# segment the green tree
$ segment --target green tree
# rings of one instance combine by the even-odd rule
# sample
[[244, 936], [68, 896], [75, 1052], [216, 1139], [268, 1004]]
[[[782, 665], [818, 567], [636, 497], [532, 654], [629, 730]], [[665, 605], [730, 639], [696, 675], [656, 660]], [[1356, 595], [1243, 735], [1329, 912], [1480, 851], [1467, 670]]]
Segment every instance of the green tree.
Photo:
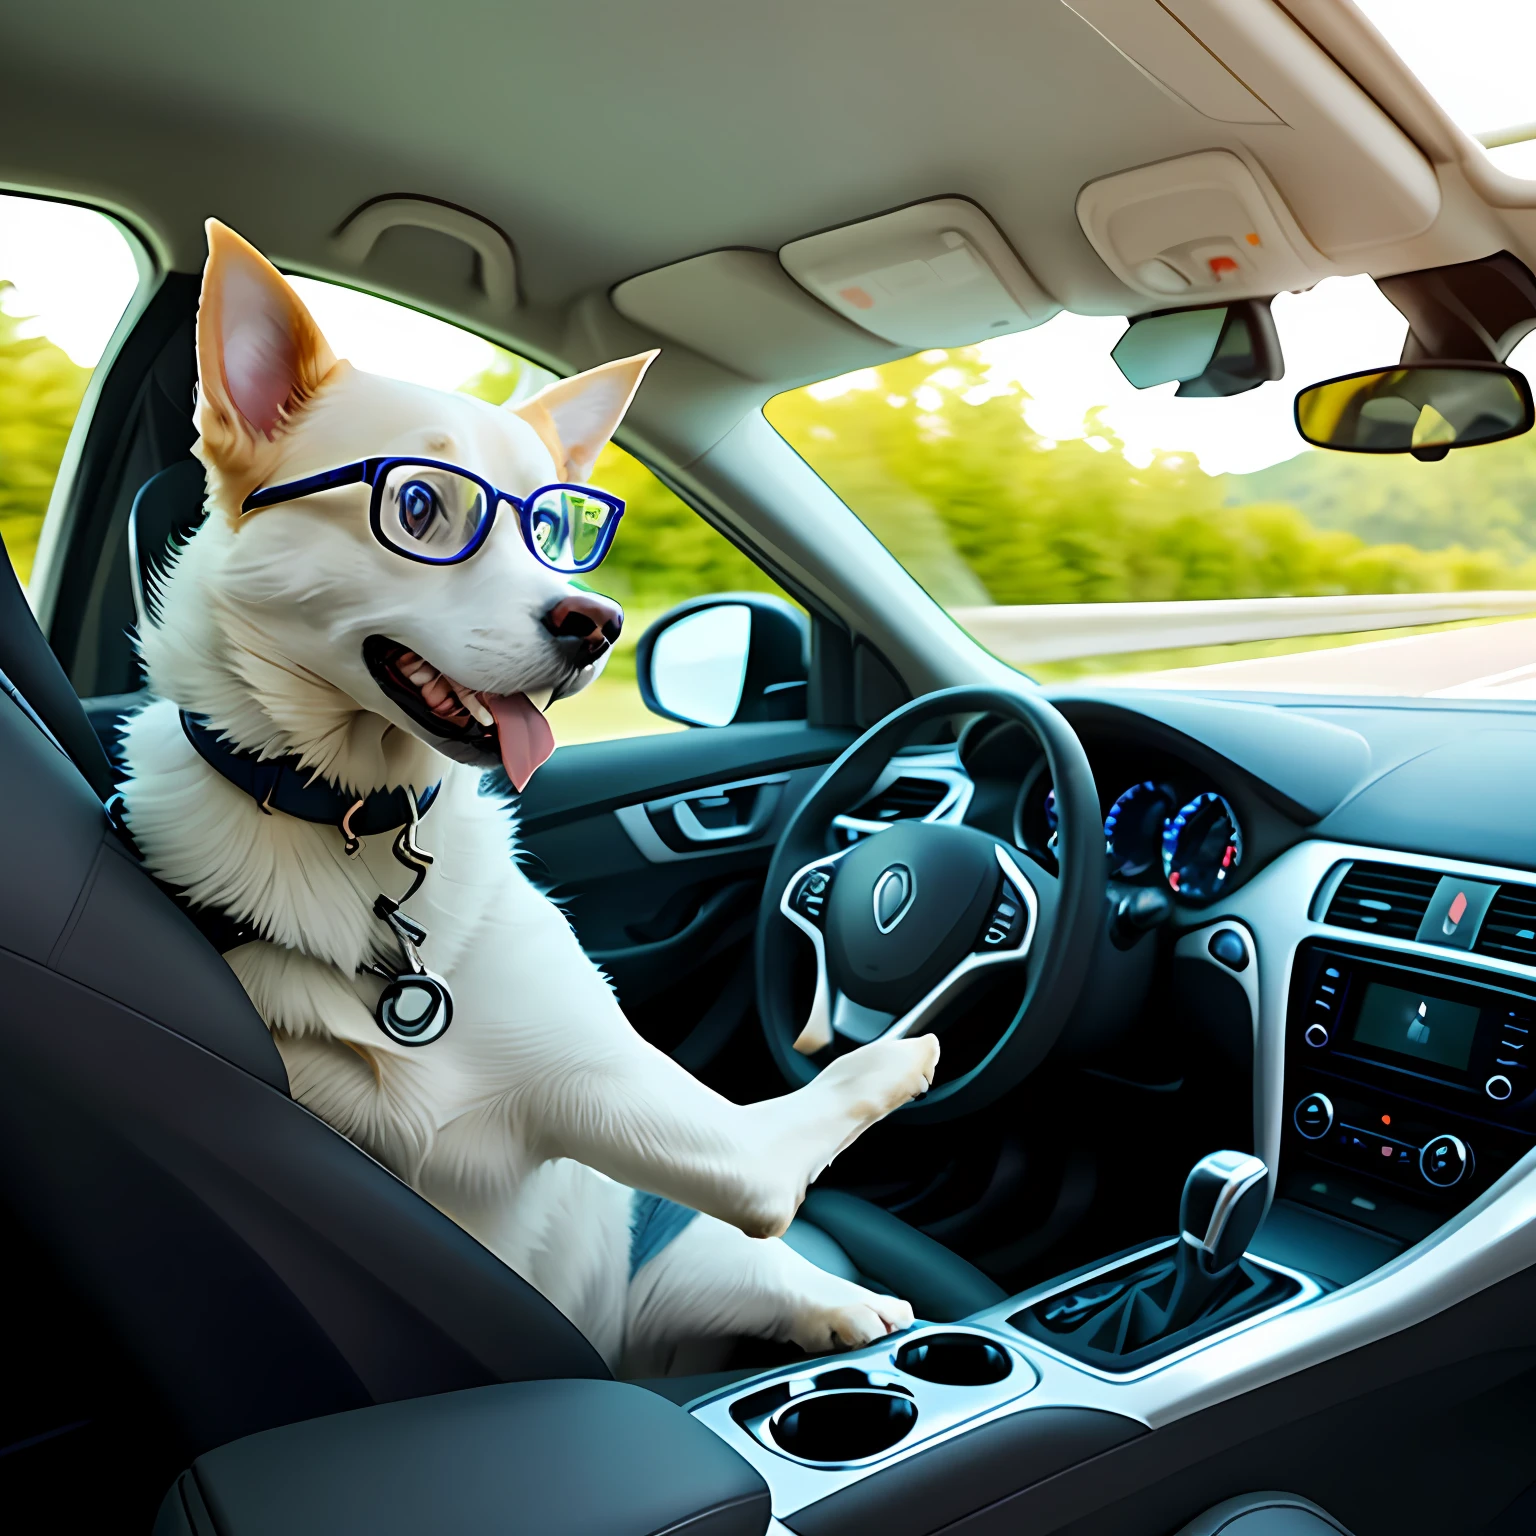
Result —
[[[954, 607], [973, 600], [952, 567], [956, 555], [988, 601], [1004, 604], [1199, 599], [1536, 585], [1536, 540], [1488, 538], [1485, 548], [1466, 548], [1453, 517], [1405, 519], [1395, 536], [1371, 542], [1342, 519], [1320, 528], [1290, 502], [1283, 477], [1212, 477], [1189, 455], [1160, 453], [1146, 467], [1130, 464], [1112, 430], [1094, 415], [1085, 438], [1050, 443], [1029, 428], [1021, 388], [994, 383], [975, 350], [924, 353], [871, 371], [863, 386], [832, 395], [806, 389], [781, 396], [768, 405], [768, 418], [933, 594]], [[1324, 486], [1344, 456], [1318, 453], [1304, 472]]]
[[25, 582], [30, 572], [43, 519], [63, 453], [91, 373], [45, 337], [23, 335], [24, 318], [8, 312], [4, 305], [13, 285], [0, 279], [0, 531], [19, 577]]

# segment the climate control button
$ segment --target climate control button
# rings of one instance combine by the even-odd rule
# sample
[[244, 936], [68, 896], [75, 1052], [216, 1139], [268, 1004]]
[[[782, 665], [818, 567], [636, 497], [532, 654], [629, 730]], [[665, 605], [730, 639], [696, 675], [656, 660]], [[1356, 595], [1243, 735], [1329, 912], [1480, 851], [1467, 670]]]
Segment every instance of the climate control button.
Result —
[[1325, 1094], [1314, 1092], [1299, 1100], [1293, 1112], [1293, 1122], [1299, 1134], [1307, 1140], [1318, 1140], [1327, 1135], [1334, 1122], [1334, 1110], [1331, 1102]]
[[1471, 1162], [1471, 1153], [1465, 1144], [1456, 1135], [1444, 1134], [1433, 1138], [1425, 1144], [1420, 1153], [1420, 1170], [1426, 1181], [1438, 1188], [1450, 1188], [1460, 1182]]

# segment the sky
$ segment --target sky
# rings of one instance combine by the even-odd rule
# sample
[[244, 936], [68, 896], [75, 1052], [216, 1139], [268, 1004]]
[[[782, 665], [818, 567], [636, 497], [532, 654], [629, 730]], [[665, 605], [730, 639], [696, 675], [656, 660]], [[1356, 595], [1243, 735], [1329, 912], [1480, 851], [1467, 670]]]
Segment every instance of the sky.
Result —
[[113, 222], [90, 210], [39, 199], [0, 195], [0, 279], [9, 279], [16, 287], [4, 299], [6, 313], [36, 317], [26, 331], [46, 334], [80, 366], [94, 367], [138, 285], [138, 273], [132, 250]]
[[[1460, 127], [1473, 135], [1536, 123], [1536, 4], [1531, 0], [1354, 0]], [[1536, 141], [1490, 150], [1490, 159], [1512, 174], [1536, 179]]]

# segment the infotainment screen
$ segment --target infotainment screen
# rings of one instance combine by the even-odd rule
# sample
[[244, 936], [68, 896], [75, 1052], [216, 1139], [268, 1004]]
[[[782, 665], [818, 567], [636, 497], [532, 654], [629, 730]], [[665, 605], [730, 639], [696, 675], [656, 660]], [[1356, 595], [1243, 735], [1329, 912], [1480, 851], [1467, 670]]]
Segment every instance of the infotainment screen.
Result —
[[1374, 982], [1366, 987], [1352, 1036], [1356, 1042], [1382, 1051], [1462, 1071], [1469, 1065], [1480, 1014], [1480, 1008]]

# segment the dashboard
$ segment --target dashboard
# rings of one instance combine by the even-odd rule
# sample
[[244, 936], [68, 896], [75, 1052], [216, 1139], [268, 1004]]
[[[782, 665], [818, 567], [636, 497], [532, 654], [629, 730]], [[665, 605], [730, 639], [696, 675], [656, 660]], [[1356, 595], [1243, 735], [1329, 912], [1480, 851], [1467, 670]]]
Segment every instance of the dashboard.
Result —
[[[1406, 1245], [1489, 1191], [1536, 1146], [1536, 1076], [1526, 1059], [1536, 1022], [1536, 829], [1521, 807], [1536, 776], [1536, 722], [1522, 710], [1317, 701], [1276, 704], [1107, 692], [1055, 698], [1082, 740], [1099, 793], [1110, 895], [1139, 887], [1165, 892], [1166, 924], [1136, 964], [1104, 949], [1088, 982], [1089, 1012], [1133, 1015], [1148, 988], [1166, 988], [1196, 1042], [1254, 1081], [1254, 1149], [1279, 1171], [1283, 1195]], [[1049, 768], [1033, 738], [1016, 723], [975, 721], [952, 749], [898, 755], [865, 806], [861, 831], [907, 813], [963, 821], [1004, 837], [1053, 872], [1058, 821]], [[1081, 1056], [1090, 1062], [1120, 1036], [1100, 1027]], [[1174, 962], [1154, 970], [1146, 957], [1155, 950]]]

